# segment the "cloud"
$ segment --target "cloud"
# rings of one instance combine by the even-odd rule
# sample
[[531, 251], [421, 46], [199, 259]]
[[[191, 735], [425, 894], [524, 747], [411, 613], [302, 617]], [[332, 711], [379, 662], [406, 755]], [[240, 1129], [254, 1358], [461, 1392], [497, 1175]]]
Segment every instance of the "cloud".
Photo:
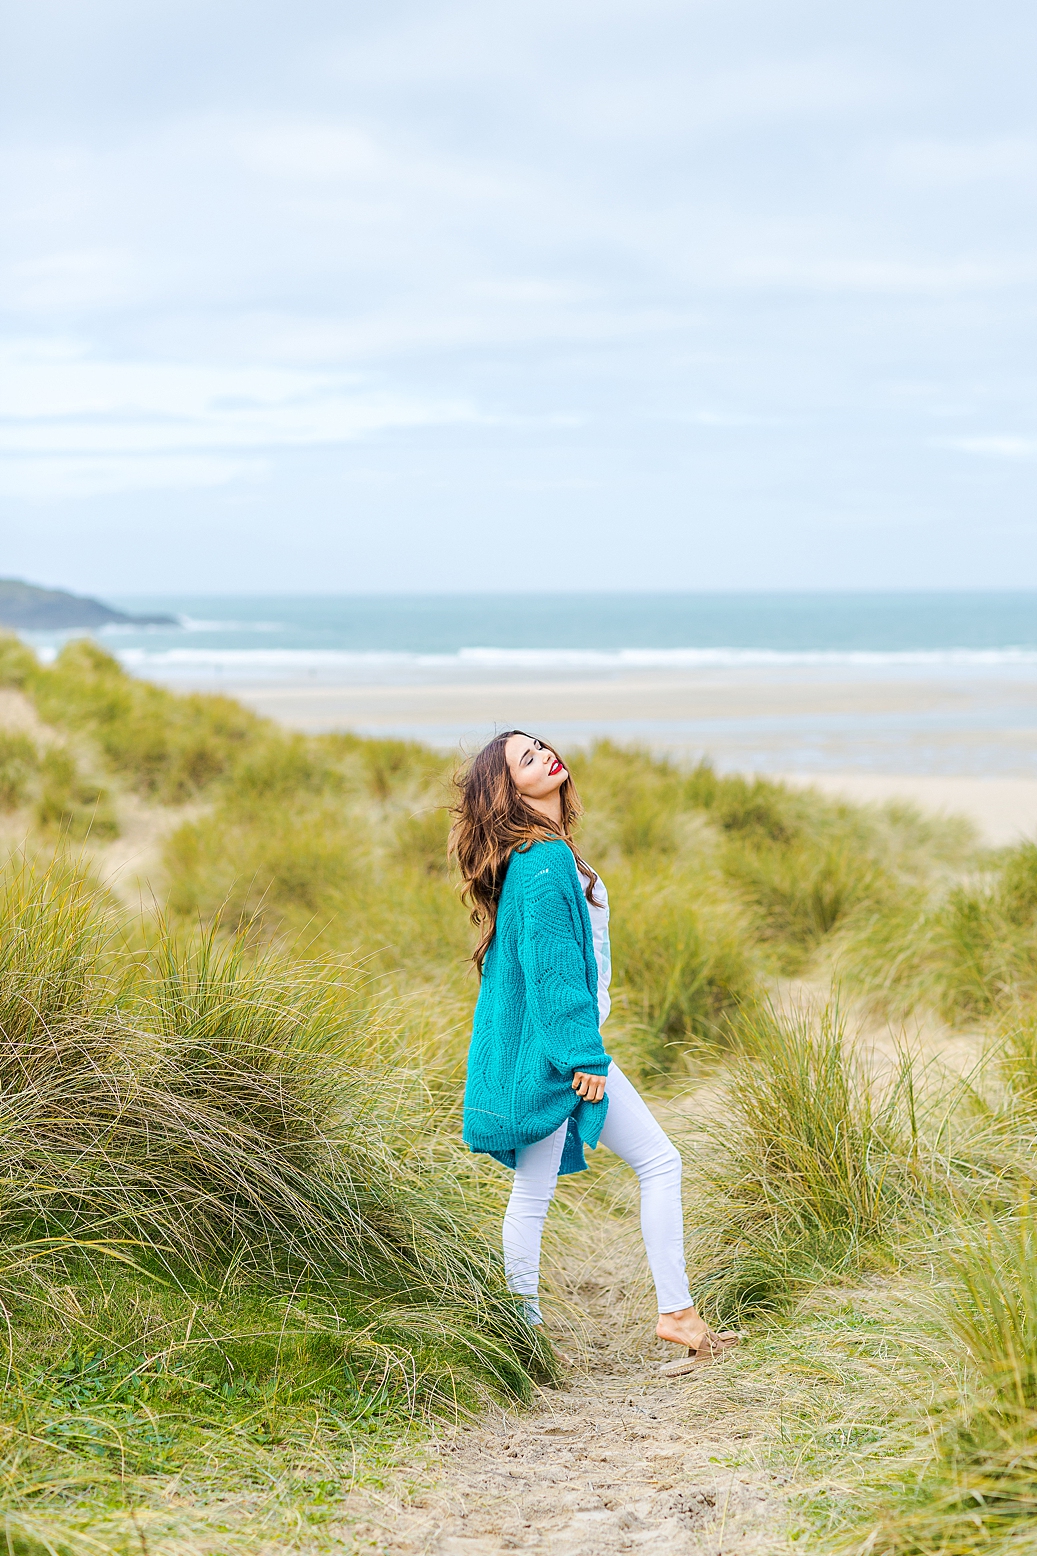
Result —
[[582, 135], [636, 142], [686, 136], [712, 139], [719, 133], [740, 134], [767, 126], [793, 126], [818, 120], [841, 123], [902, 94], [904, 87], [897, 73], [840, 56], [761, 57], [724, 70], [695, 55], [678, 53], [661, 68], [656, 60], [651, 71], [614, 71], [561, 99], [561, 110], [570, 124], [578, 124]]
[[[87, 492], [206, 490], [198, 499], [146, 504], [158, 527], [188, 510], [236, 534], [239, 488], [314, 559], [346, 528], [385, 580], [417, 537], [445, 559], [517, 490], [561, 495], [513, 503], [506, 522], [569, 534], [619, 583], [650, 513], [659, 541], [643, 566], [666, 586], [711, 581], [693, 532], [782, 538], [782, 555], [815, 561], [813, 540], [851, 497], [870, 513], [941, 512], [964, 533], [989, 524], [988, 486], [1006, 513], [1032, 515], [1030, 437], [981, 429], [1029, 427], [1037, 228], [1024, 183], [1036, 170], [1030, 58], [1018, 42], [1030, 15], [1017, 0], [993, 21], [959, 8], [858, 7], [798, 0], [533, 0], [512, 7], [445, 0], [243, 8], [237, 0], [124, 1], [43, 0], [21, 8], [0, 126], [0, 335], [15, 342], [0, 362], [2, 489], [55, 504], [45, 523], [35, 507], [26, 529], [53, 551], [61, 507]], [[951, 455], [933, 459], [933, 438], [979, 426]], [[888, 392], [898, 381], [939, 386], [909, 402]], [[367, 485], [344, 509], [341, 492], [362, 464]], [[148, 574], [147, 548], [131, 564]]]
[[1015, 136], [970, 141], [929, 139], [902, 142], [888, 154], [887, 167], [894, 178], [906, 183], [944, 188], [983, 182], [1032, 180], [1037, 172], [1037, 138]]
[[269, 472], [267, 463], [260, 460], [241, 460], [180, 454], [168, 457], [129, 456], [121, 454], [117, 457], [104, 457], [0, 458], [0, 494], [10, 498], [24, 498], [32, 501], [87, 498], [136, 491], [182, 490], [221, 487], [244, 481], [259, 481]]
[[788, 287], [801, 291], [824, 293], [828, 292], [950, 295], [1030, 285], [1037, 279], [1037, 257], [1019, 257], [995, 254], [927, 259], [922, 257], [799, 252], [783, 254], [774, 252], [740, 258], [733, 269], [732, 282], [746, 286]]
[[[470, 403], [363, 388], [354, 375], [308, 372], [286, 368], [98, 360], [69, 344], [63, 350], [53, 344], [37, 351], [23, 344], [0, 355], [0, 452], [10, 455], [125, 455], [134, 457], [179, 451], [287, 448], [348, 443], [390, 430], [478, 421]], [[222, 481], [227, 467], [201, 463], [197, 471], [218, 470]], [[147, 467], [156, 473], [167, 467], [161, 463]], [[173, 475], [183, 467], [170, 464]]]
[[1037, 437], [997, 434], [938, 439], [937, 446], [955, 449], [965, 453], [1007, 460], [1029, 459], [1037, 455]]
[[256, 173], [309, 181], [384, 179], [391, 168], [391, 160], [370, 134], [352, 125], [289, 120], [285, 122], [260, 124], [232, 131], [232, 143], [243, 163]]
[[8, 301], [37, 312], [65, 311], [85, 307], [107, 307], [124, 305], [132, 290], [137, 290], [136, 262], [132, 253], [126, 250], [94, 248], [90, 249], [46, 253], [8, 265], [4, 280]]

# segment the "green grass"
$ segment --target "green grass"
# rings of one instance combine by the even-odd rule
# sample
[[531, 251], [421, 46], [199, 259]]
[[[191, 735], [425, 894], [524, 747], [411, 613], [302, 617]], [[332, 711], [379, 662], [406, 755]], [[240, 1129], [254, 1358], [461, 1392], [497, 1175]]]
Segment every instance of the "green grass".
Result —
[[847, 931], [837, 952], [840, 976], [848, 986], [866, 995], [878, 1008], [898, 1016], [929, 1007], [955, 1026], [989, 1019], [1018, 999], [1037, 993], [1037, 902], [1034, 898], [1034, 864], [1037, 848], [1028, 841], [987, 858], [984, 869], [955, 880], [938, 881], [936, 888], [915, 886], [882, 910], [864, 915]]
[[[419, 1344], [411, 1322], [340, 1303], [323, 1311], [311, 1300], [276, 1300], [270, 1293], [241, 1287], [181, 1293], [97, 1261], [89, 1270], [68, 1261], [60, 1270], [53, 1261], [28, 1290], [5, 1299], [17, 1346], [6, 1392], [0, 1481], [8, 1532], [76, 1551], [132, 1548], [142, 1526], [150, 1548], [186, 1550], [300, 1548], [308, 1532], [315, 1543], [359, 1472], [375, 1476], [411, 1423], [435, 1404], [441, 1410], [479, 1404], [459, 1339], [446, 1324], [430, 1322]], [[453, 1359], [459, 1394], [435, 1399]]]
[[730, 1086], [692, 1144], [690, 1165], [702, 1224], [691, 1248], [703, 1306], [721, 1323], [750, 1318], [752, 1340], [727, 1383], [759, 1394], [776, 1436], [765, 1440], [766, 1459], [781, 1471], [793, 1466], [798, 1494], [789, 1539], [800, 1548], [865, 1556], [1005, 1556], [1037, 1547], [1037, 1220], [1032, 1206], [1034, 1049], [1032, 1021], [1025, 1013], [1008, 1022], [997, 1055], [1010, 1090], [978, 1095], [973, 1080], [954, 1082], [906, 1055], [881, 1073], [867, 1070], [832, 1010], [806, 1017], [764, 1020], [731, 1069]]
[[614, 1012], [610, 1025], [623, 1031], [617, 1050], [642, 1077], [673, 1072], [685, 1062], [727, 1045], [737, 1029], [743, 1005], [757, 997], [761, 962], [752, 945], [746, 913], [726, 895], [711, 873], [661, 867], [653, 870], [642, 864], [610, 867], [609, 890], [617, 905], [613, 930]]
[[76, 841], [90, 838], [101, 841], [118, 836], [120, 830], [111, 795], [107, 788], [84, 778], [73, 757], [66, 749], [52, 748], [44, 753], [39, 763], [39, 791], [35, 807], [35, 819], [39, 827]]
[[23, 865], [6, 872], [0, 894], [0, 1235], [5, 1259], [0, 1291], [10, 1340], [0, 1471], [11, 1528], [76, 1531], [63, 1509], [71, 1496], [126, 1530], [135, 1499], [162, 1500], [150, 1476], [192, 1485], [199, 1501], [245, 1474], [261, 1485], [271, 1471], [257, 1460], [281, 1442], [336, 1461], [341, 1482], [373, 1422], [387, 1438], [421, 1416], [452, 1415], [493, 1395], [526, 1398], [535, 1379], [550, 1380], [554, 1364], [504, 1288], [500, 1264], [465, 1201], [462, 1152], [443, 1134], [419, 1072], [385, 1062], [405, 1045], [365, 990], [213, 933], [183, 941], [158, 923], [139, 936], [73, 868]]
[[108, 788], [87, 776], [70, 747], [55, 743], [41, 750], [27, 734], [0, 730], [0, 813], [18, 811], [30, 806], [33, 820], [41, 832], [77, 842], [92, 836], [97, 841], [110, 840], [119, 834], [119, 826], [111, 794]]
[[919, 1094], [919, 1077], [908, 1053], [881, 1083], [854, 1051], [837, 1009], [826, 1008], [815, 1015], [784, 1018], [763, 1011], [745, 1031], [745, 1044], [718, 1112], [721, 1122], [706, 1127], [705, 1148], [696, 1161], [696, 1174], [709, 1198], [709, 1214], [693, 1245], [699, 1297], [720, 1322], [736, 1322], [759, 1310], [781, 1310], [805, 1290], [836, 1278], [858, 1277], [863, 1271], [896, 1268], [902, 1243], [925, 1235], [945, 1215], [956, 1194], [968, 1192], [970, 1172], [956, 1159], [947, 1131], [948, 1109]]
[[39, 755], [35, 745], [26, 735], [14, 732], [0, 732], [0, 811], [16, 810], [25, 803], [28, 798], [39, 767]]
[[[973, 1556], [990, 1551], [998, 1556], [1035, 1549], [1037, 1536], [1037, 1228], [1029, 1196], [1024, 1196], [1007, 1214], [984, 1213], [951, 1227], [939, 1256], [943, 1277], [915, 1300], [916, 1313], [909, 1313], [905, 1349], [914, 1367], [913, 1384], [901, 1402], [901, 1412], [915, 1428], [915, 1442], [902, 1439], [899, 1463], [878, 1456], [869, 1468], [871, 1521], [847, 1526], [839, 1548], [885, 1556]], [[938, 1390], [926, 1385], [933, 1356], [941, 1352], [949, 1359]]]
[[360, 992], [328, 982], [317, 972], [210, 936], [184, 944], [160, 928], [144, 953], [119, 948], [114, 926], [85, 883], [65, 870], [39, 873], [27, 865], [6, 877], [0, 907], [6, 1201], [4, 1219], [9, 1244], [23, 1258], [85, 1240], [107, 1252], [128, 1248], [162, 1279], [179, 1284], [223, 1279], [228, 1268], [277, 1290], [305, 1287], [326, 1297], [347, 1287], [365, 1300], [483, 1310], [516, 1344], [529, 1346], [528, 1330], [517, 1328], [489, 1257], [472, 1241], [461, 1206], [451, 1199], [451, 1178], [422, 1141], [428, 1122], [419, 1077], [378, 1064], [379, 1023]]
[[109, 770], [138, 792], [169, 804], [187, 799], [231, 772], [245, 744], [263, 739], [264, 722], [230, 699], [217, 696], [177, 697], [126, 675], [116, 661], [88, 640], [68, 642], [49, 669], [34, 669], [24, 676], [18, 663], [9, 675], [31, 693], [42, 718], [58, 728], [89, 737]]

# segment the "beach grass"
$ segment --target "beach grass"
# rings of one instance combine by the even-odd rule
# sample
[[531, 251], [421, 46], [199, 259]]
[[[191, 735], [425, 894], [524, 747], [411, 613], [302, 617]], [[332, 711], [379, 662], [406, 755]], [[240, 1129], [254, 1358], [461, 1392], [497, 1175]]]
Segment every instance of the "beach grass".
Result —
[[27, 735], [18, 732], [0, 731], [0, 811], [16, 810], [27, 801], [39, 766], [39, 754], [35, 745]]
[[[93, 1523], [103, 1502], [113, 1529], [155, 1498], [152, 1477], [171, 1478], [202, 1502], [246, 1477], [258, 1483], [287, 1457], [334, 1459], [342, 1483], [373, 1424], [387, 1441], [420, 1419], [451, 1418], [492, 1395], [520, 1398], [554, 1375], [554, 1360], [504, 1288], [500, 1262], [466, 1201], [461, 1153], [433, 1113], [419, 1070], [385, 1062], [405, 1046], [364, 990], [213, 931], [183, 940], [161, 923], [135, 939], [91, 881], [60, 862], [9, 868], [0, 894], [0, 1156], [7, 1382], [0, 1462], [9, 1537], [72, 1541], [80, 1515]], [[62, 1508], [72, 1496], [82, 1507], [67, 1520]]]

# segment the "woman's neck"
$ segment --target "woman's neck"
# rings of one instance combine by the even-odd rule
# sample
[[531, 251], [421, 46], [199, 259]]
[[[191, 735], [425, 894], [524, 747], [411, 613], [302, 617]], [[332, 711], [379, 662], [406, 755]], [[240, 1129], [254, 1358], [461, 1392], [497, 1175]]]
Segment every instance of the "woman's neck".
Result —
[[524, 803], [540, 815], [551, 821], [562, 832], [562, 811], [560, 791], [555, 792], [543, 798], [532, 798], [524, 796]]

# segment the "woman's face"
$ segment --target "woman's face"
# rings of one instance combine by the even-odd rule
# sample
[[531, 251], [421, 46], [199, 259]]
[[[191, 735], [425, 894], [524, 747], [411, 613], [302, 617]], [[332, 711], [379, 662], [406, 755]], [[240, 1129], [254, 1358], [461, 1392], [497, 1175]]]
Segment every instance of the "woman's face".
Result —
[[526, 800], [543, 800], [555, 794], [568, 777], [568, 772], [554, 752], [538, 740], [523, 734], [513, 734], [505, 744], [505, 755], [510, 773], [517, 790]]

